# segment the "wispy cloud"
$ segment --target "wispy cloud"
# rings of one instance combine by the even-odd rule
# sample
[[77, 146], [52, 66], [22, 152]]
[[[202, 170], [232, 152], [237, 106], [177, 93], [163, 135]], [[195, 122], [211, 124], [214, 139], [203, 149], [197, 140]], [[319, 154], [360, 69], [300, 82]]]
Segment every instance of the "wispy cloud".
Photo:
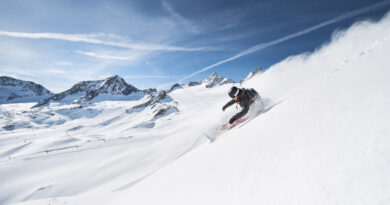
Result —
[[19, 38], [42, 39], [51, 39], [68, 41], [75, 42], [79, 42], [95, 44], [109, 46], [125, 48], [133, 49], [137, 50], [154, 51], [199, 51], [212, 49], [205, 47], [194, 47], [194, 48], [174, 46], [146, 43], [135, 43], [128, 39], [124, 37], [118, 37], [118, 35], [97, 33], [99, 34], [74, 34], [52, 33], [28, 33], [18, 32], [4, 31], [0, 31], [0, 36], [5, 36]]
[[102, 53], [92, 52], [80, 51], [76, 51], [76, 53], [77, 53], [88, 56], [96, 58], [104, 59], [115, 60], [129, 61], [138, 59], [139, 57], [140, 56], [136, 54], [134, 55], [122, 55], [124, 54], [119, 55], [115, 55]]
[[337, 17], [310, 27], [301, 31], [291, 34], [285, 36], [278, 39], [274, 40], [264, 43], [258, 44], [240, 52], [235, 55], [231, 57], [217, 62], [211, 65], [205, 67], [179, 80], [180, 83], [198, 74], [206, 71], [228, 62], [235, 60], [239, 58], [269, 47], [303, 35], [304, 35], [321, 28], [350, 18], [382, 8], [387, 5], [390, 4], [390, 0], [387, 0], [356, 10], [346, 13]]
[[134, 75], [130, 76], [126, 76], [123, 78], [130, 79], [163, 79], [176, 78], [181, 77], [183, 76], [179, 76], [165, 75]]
[[56, 74], [64, 74], [68, 73], [64, 70], [55, 68], [50, 68], [52, 69], [48, 69], [44, 71], [45, 73]]
[[185, 18], [177, 12], [169, 2], [165, 0], [161, 0], [161, 4], [164, 10], [168, 12], [176, 21], [179, 24], [185, 28], [188, 32], [198, 34], [196, 33], [200, 33], [200, 30], [198, 26], [196, 25], [191, 21]]
[[65, 67], [72, 66], [72, 63], [67, 61], [57, 61], [53, 62], [53, 65], [56, 66]]

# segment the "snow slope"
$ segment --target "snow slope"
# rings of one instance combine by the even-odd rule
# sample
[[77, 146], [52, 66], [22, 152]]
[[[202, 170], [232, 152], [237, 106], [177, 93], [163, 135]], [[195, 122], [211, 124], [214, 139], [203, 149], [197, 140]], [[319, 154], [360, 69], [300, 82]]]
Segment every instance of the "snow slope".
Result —
[[274, 66], [261, 75], [253, 78], [244, 85], [258, 89], [263, 96], [271, 97], [277, 105], [251, 122], [222, 136], [216, 143], [197, 149], [156, 174], [112, 198], [105, 204], [328, 204], [390, 204], [390, 110], [388, 106], [390, 102], [390, 62], [388, 58], [390, 51], [390, 19], [387, 15], [380, 23], [359, 23], [348, 30], [335, 36], [332, 43], [311, 54], [292, 57]]
[[[125, 112], [137, 102], [100, 102], [90, 107], [101, 111], [96, 118], [82, 117], [83, 128], [70, 136], [63, 136], [67, 129], [76, 127], [77, 121], [67, 120], [61, 125], [38, 129], [34, 132], [21, 129], [1, 133], [3, 142], [8, 143], [0, 161], [0, 175], [2, 179], [0, 186], [0, 204], [19, 202], [24, 205], [49, 204], [247, 204], [390, 204], [390, 141], [389, 137], [390, 99], [390, 62], [388, 58], [390, 51], [390, 17], [386, 16], [378, 23], [363, 22], [358, 23], [346, 31], [335, 34], [331, 43], [314, 52], [291, 57], [273, 66], [260, 75], [256, 75], [244, 83], [243, 87], [254, 87], [269, 104], [264, 113], [242, 126], [220, 135], [215, 143], [209, 144], [202, 134], [217, 127], [237, 110], [233, 106], [223, 113], [220, 108], [228, 99], [226, 92], [231, 85], [225, 85], [209, 89], [199, 86], [175, 90], [168, 95], [176, 103], [180, 113], [162, 117], [153, 129], [131, 127], [133, 122], [142, 116], [150, 116], [151, 109], [144, 109], [133, 115]], [[34, 133], [43, 140], [34, 140], [32, 144], [45, 143], [50, 139], [62, 145], [69, 142], [61, 141], [74, 138], [82, 143], [72, 151], [59, 150], [46, 153], [28, 152], [30, 146], [16, 141], [19, 136], [30, 136]], [[7, 159], [5, 153], [17, 153], [15, 158]], [[2, 106], [3, 110], [20, 109]], [[52, 113], [58, 109], [49, 107]], [[126, 141], [125, 136], [134, 136]]]
[[[219, 109], [225, 98], [225, 93], [199, 86], [182, 89], [178, 89], [160, 100], [153, 94], [139, 100], [127, 101], [106, 101], [80, 105], [74, 104], [52, 103], [48, 106], [31, 109], [32, 103], [0, 105], [0, 127], [6, 127], [13, 124], [12, 129], [0, 129], [1, 134], [0, 143], [0, 175], [2, 179], [0, 186], [0, 204], [6, 204], [37, 199], [95, 193], [107, 193], [129, 187], [145, 177], [167, 165], [205, 141], [205, 138], [200, 138], [204, 125], [198, 123], [200, 118], [204, 118], [204, 109]], [[230, 85], [225, 85], [219, 89], [227, 90]]]

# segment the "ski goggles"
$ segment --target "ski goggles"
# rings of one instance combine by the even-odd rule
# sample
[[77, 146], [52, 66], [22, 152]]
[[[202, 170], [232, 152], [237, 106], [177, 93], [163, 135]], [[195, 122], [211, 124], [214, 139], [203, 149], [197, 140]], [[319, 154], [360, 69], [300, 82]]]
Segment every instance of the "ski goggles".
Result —
[[234, 95], [234, 97], [237, 97], [239, 93], [240, 89], [237, 89], [237, 90]]

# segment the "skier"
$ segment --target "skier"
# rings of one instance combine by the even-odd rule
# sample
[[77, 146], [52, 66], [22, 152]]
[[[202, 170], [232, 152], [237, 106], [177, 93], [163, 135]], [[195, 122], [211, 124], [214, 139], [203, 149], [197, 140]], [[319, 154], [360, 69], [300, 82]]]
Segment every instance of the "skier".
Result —
[[228, 107], [234, 104], [235, 103], [239, 104], [242, 108], [242, 110], [231, 118], [229, 121], [230, 125], [231, 124], [238, 119], [242, 117], [248, 113], [249, 109], [250, 106], [259, 95], [258, 94], [252, 87], [251, 89], [239, 88], [232, 86], [228, 93], [232, 100], [225, 104], [222, 109], [223, 111]]

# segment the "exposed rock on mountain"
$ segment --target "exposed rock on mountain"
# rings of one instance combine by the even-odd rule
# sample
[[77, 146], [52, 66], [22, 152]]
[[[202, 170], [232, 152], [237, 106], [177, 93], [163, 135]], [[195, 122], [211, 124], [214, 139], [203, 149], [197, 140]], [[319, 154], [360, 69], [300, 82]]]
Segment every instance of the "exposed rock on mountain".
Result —
[[183, 88], [183, 86], [177, 83], [173, 85], [172, 85], [170, 89], [169, 88], [167, 92], [169, 93], [177, 89]]
[[156, 125], [156, 121], [170, 114], [179, 112], [179, 109], [177, 107], [177, 102], [173, 101], [173, 99], [167, 95], [167, 91], [161, 91], [158, 93], [154, 93], [144, 97], [144, 98], [143, 102], [135, 106], [134, 106], [130, 109], [126, 110], [127, 113], [130, 114], [134, 112], [145, 112], [146, 114], [145, 115], [150, 117], [149, 119], [140, 123], [133, 127], [136, 128], [152, 128]]
[[154, 108], [153, 112], [154, 116], [153, 115], [154, 119], [157, 119], [168, 115], [175, 112], [179, 112], [178, 108], [176, 106], [168, 104], [160, 104], [162, 105], [158, 105], [151, 108], [153, 109]]
[[188, 84], [186, 85], [191, 87], [192, 86], [196, 86], [202, 84], [200, 82], [192, 81], [191, 81], [187, 83]]
[[63, 92], [57, 94], [51, 97], [41, 101], [32, 107], [38, 107], [47, 104], [52, 101], [59, 101], [69, 97], [71, 102], [80, 104], [83, 103], [88, 102], [94, 99], [98, 96], [102, 94], [108, 94], [112, 96], [127, 96], [133, 93], [138, 92], [150, 93], [155, 91], [155, 89], [149, 89], [145, 91], [142, 91], [131, 85], [126, 83], [124, 79], [116, 75], [107, 78], [103, 80], [93, 81], [83, 81], [76, 84], [69, 89]]
[[172, 101], [172, 99], [168, 96], [167, 95], [167, 91], [161, 91], [157, 93], [153, 93], [148, 95], [144, 97], [144, 101], [143, 102], [139, 104], [134, 106], [132, 109], [135, 109], [147, 107], [147, 106], [156, 104], [157, 103], [164, 101]]
[[259, 73], [261, 73], [265, 70], [261, 67], [259, 65], [258, 67], [249, 73], [245, 79], [241, 81], [241, 83], [245, 81], [250, 79], [251, 78], [255, 75]]
[[215, 72], [202, 81], [202, 85], [204, 85], [208, 88], [212, 88], [213, 87], [218, 86], [229, 83], [234, 83], [236, 82], [231, 79], [229, 79], [222, 76]]
[[6, 76], [2, 76], [0, 79], [0, 103], [5, 103], [28, 102], [36, 102], [45, 98], [51, 97], [54, 93], [45, 88], [41, 85], [30, 81], [25, 81]]
[[150, 88], [148, 89], [143, 90], [144, 93], [150, 94], [158, 91], [154, 88]]

